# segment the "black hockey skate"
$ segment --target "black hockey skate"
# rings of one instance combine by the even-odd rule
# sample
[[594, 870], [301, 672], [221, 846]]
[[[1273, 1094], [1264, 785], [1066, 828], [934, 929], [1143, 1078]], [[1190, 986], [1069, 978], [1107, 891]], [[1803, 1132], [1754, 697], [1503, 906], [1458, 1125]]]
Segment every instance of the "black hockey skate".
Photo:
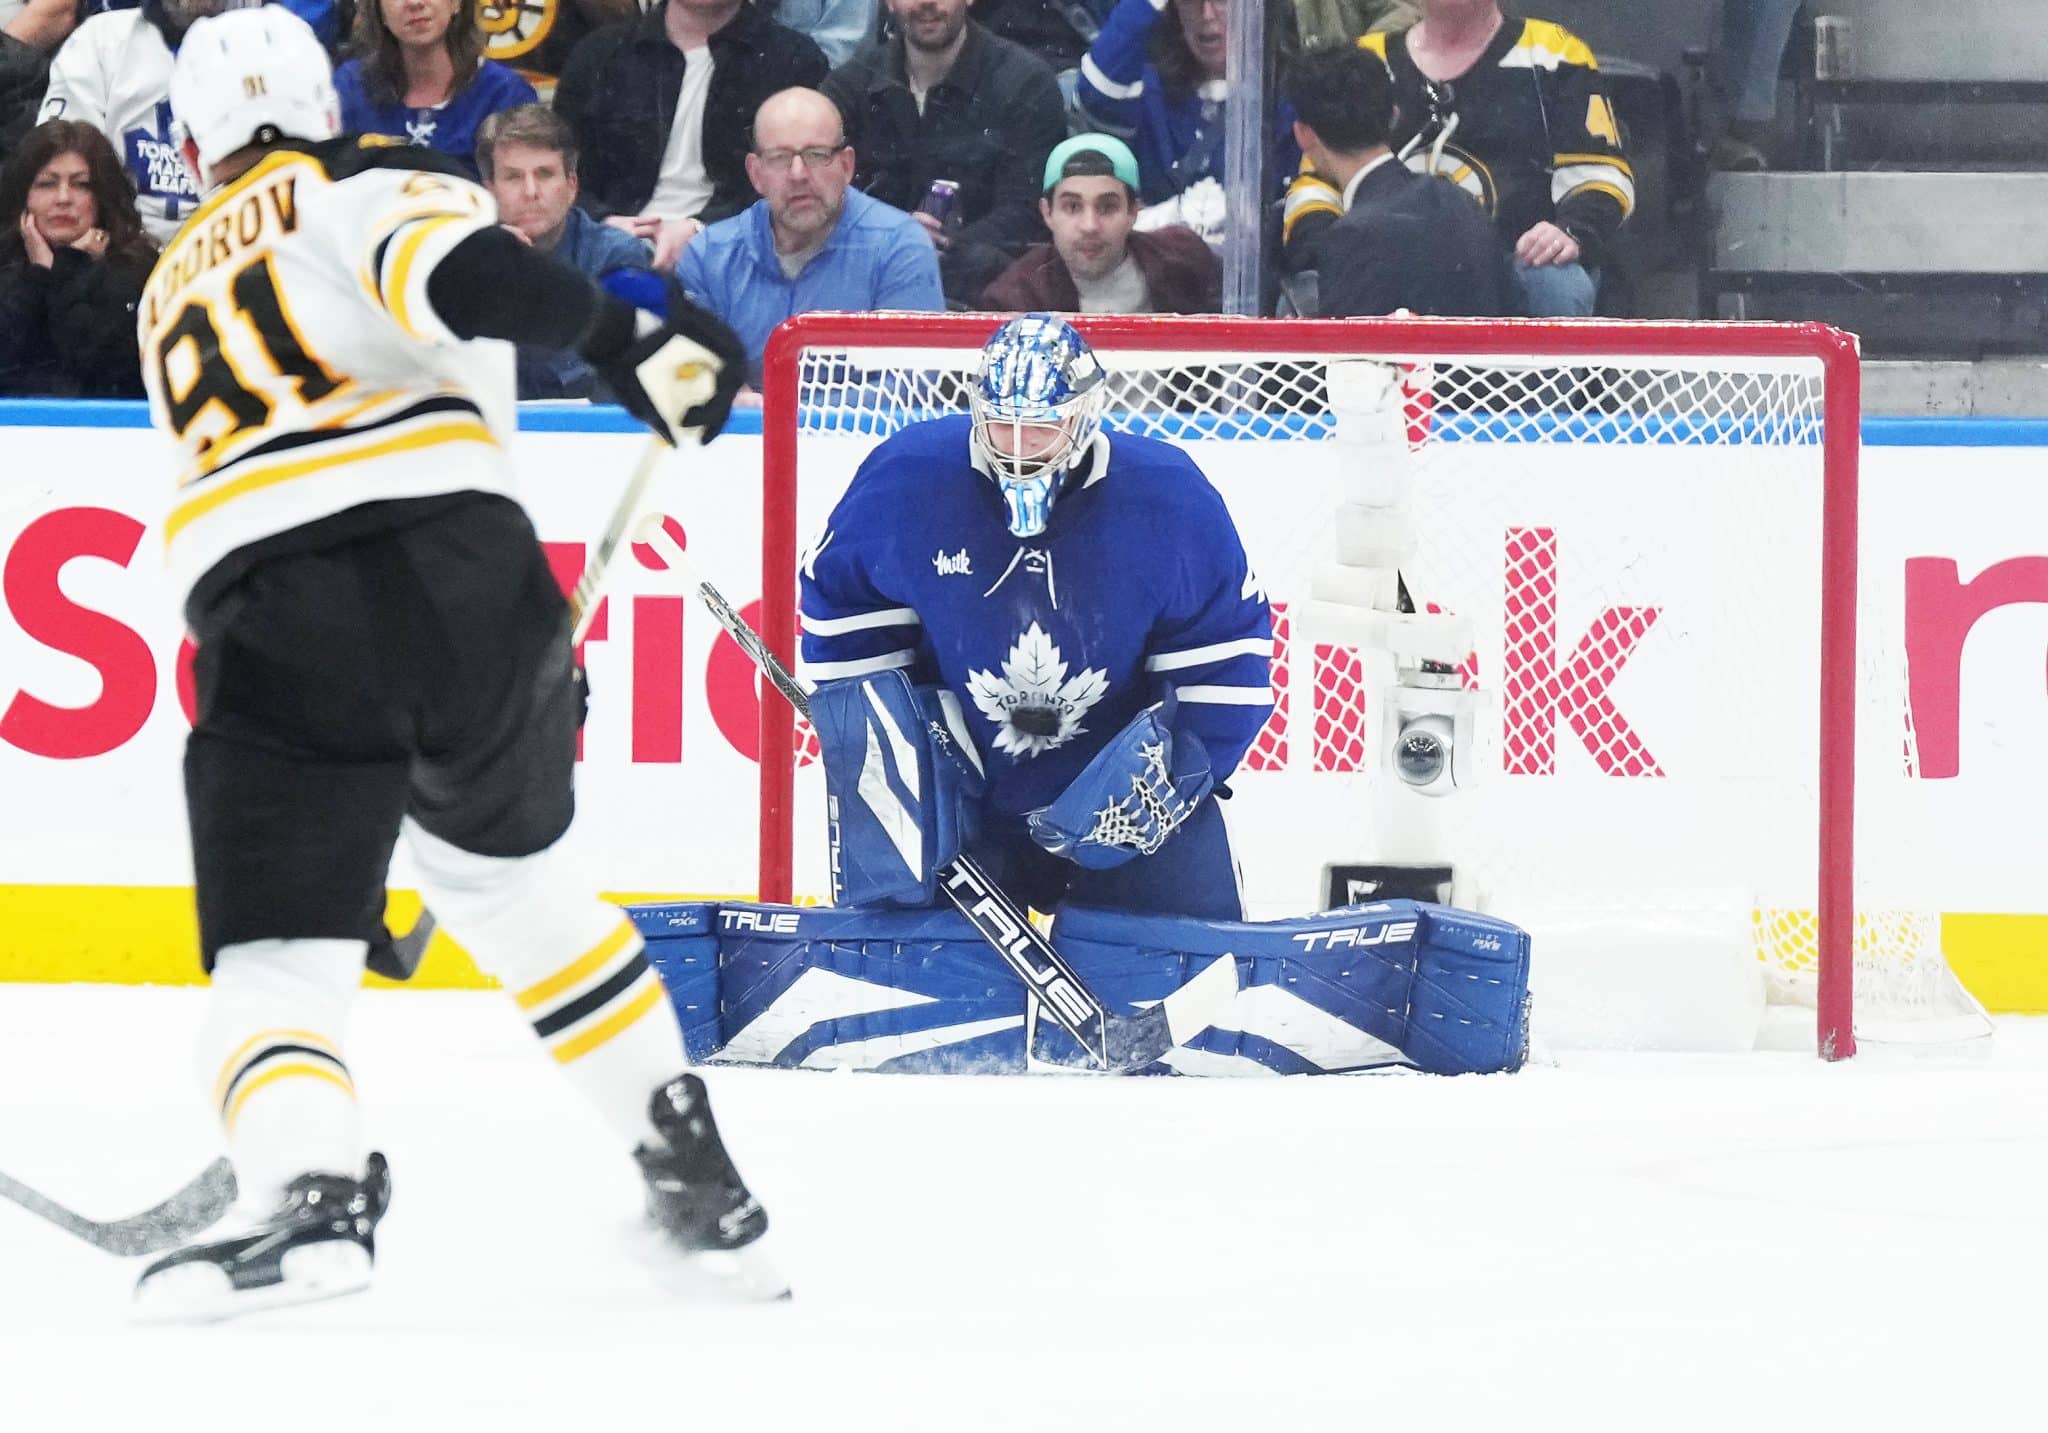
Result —
[[188, 1245], [154, 1262], [137, 1281], [136, 1306], [139, 1318], [168, 1320], [214, 1320], [245, 1312], [329, 1298], [361, 1290], [369, 1284], [375, 1255], [373, 1232], [388, 1206], [391, 1188], [388, 1167], [382, 1154], [370, 1154], [362, 1180], [312, 1172], [292, 1180], [278, 1209], [251, 1229], [234, 1237]]
[[639, 1146], [633, 1153], [648, 1187], [648, 1216], [672, 1248], [683, 1256], [678, 1283], [684, 1292], [710, 1297], [747, 1300], [787, 1299], [791, 1293], [761, 1246], [769, 1225], [766, 1211], [744, 1184], [718, 1134], [702, 1079], [687, 1072], [653, 1093], [648, 1114], [663, 1144]]

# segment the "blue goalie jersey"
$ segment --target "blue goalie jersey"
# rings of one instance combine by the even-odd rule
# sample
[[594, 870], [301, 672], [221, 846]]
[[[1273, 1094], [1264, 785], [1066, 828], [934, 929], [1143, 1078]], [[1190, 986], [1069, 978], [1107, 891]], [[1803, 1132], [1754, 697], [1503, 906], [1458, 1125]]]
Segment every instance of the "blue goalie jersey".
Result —
[[1234, 769], [1271, 713], [1272, 614], [1221, 496], [1186, 454], [1163, 441], [1099, 432], [1081, 480], [1059, 496], [1042, 536], [1018, 539], [1008, 531], [1001, 495], [973, 458], [968, 416], [918, 422], [888, 439], [867, 456], [803, 563], [801, 608], [805, 673], [817, 682], [905, 667], [916, 683], [941, 682], [956, 694], [989, 774], [987, 813], [1000, 826], [1050, 802], [1138, 712], [1173, 690], [1179, 703], [1174, 729], [1199, 736], [1220, 782]]

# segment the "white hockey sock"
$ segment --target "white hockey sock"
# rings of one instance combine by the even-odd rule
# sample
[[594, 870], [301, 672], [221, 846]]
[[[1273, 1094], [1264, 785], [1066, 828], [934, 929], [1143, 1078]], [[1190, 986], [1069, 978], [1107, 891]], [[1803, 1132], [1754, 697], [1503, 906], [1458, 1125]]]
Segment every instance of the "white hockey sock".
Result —
[[352, 1080], [341, 1053], [347, 1011], [361, 978], [367, 948], [364, 942], [341, 940], [267, 940], [227, 946], [216, 955], [209, 1006], [198, 1045], [199, 1074], [222, 1121], [245, 1202], [261, 1208], [278, 1201], [288, 1180], [311, 1170], [361, 1176], [364, 1140]]
[[645, 959], [643, 943], [630, 921], [616, 907], [592, 899], [587, 927], [603, 933], [565, 962], [560, 948], [517, 972], [507, 963], [496, 972], [565, 1074], [632, 1147], [654, 1138], [647, 1112], [652, 1091], [685, 1069], [686, 1060], [679, 1025], [662, 981]]
[[417, 860], [429, 907], [479, 964], [502, 982], [562, 1070], [631, 1148], [656, 1138], [647, 1113], [653, 1091], [687, 1066], [680, 1029], [664, 986], [645, 958], [641, 937], [621, 910], [590, 895], [555, 849], [516, 859], [469, 854], [408, 824], [407, 837]]

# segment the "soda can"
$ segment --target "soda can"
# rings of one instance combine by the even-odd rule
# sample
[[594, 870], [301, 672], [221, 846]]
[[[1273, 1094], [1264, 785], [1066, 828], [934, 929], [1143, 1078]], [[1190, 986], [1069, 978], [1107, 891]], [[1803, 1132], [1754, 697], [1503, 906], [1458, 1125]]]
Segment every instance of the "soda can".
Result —
[[920, 211], [936, 219], [942, 227], [949, 226], [953, 219], [957, 203], [959, 187], [958, 182], [947, 179], [936, 179], [931, 182], [927, 194], [920, 206]]

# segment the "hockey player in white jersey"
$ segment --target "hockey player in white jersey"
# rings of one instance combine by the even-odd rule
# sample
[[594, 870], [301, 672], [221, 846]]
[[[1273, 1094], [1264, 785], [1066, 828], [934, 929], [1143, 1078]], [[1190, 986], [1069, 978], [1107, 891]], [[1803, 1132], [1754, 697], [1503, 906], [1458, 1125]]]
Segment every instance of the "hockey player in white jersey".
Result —
[[338, 110], [327, 61], [309, 27], [282, 8], [264, 6], [197, 22], [180, 47], [170, 95], [202, 202], [153, 275], [138, 317], [153, 421], [175, 442], [179, 475], [162, 536], [197, 649], [197, 718], [184, 759], [203, 956], [213, 981], [199, 1061], [245, 1192], [275, 1209], [253, 1229], [172, 1252], [142, 1274], [137, 1298], [151, 1315], [211, 1317], [363, 1287], [391, 1184], [382, 1156], [367, 1154], [342, 1037], [345, 1014], [381, 927], [386, 865], [403, 833], [439, 921], [513, 996], [550, 1053], [640, 1164], [651, 1214], [693, 1272], [726, 1277], [726, 1293], [786, 1293], [758, 1253], [767, 1218], [727, 1157], [662, 985], [624, 913], [596, 899], [558, 854], [573, 813], [573, 757], [582, 711], [567, 606], [511, 485], [512, 343], [575, 346], [657, 434], [718, 433], [745, 368], [730, 331], [680, 298], [661, 317], [636, 310], [499, 228], [491, 196], [414, 150], [337, 139]]
[[[1243, 915], [1228, 838], [1216, 797], [1271, 713], [1272, 616], [1222, 498], [1184, 451], [1165, 442], [1102, 428], [1106, 379], [1096, 357], [1073, 325], [1039, 313], [1006, 322], [986, 344], [965, 415], [917, 422], [884, 441], [863, 462], [802, 567], [802, 655], [819, 688], [813, 709], [834, 802], [836, 898], [843, 903], [922, 904], [957, 839], [1012, 894], [1047, 912], [1063, 900], [1112, 909], [1230, 920]], [[967, 814], [931, 813], [935, 788], [947, 802], [955, 789], [948, 760], [924, 761], [938, 781], [890, 778], [888, 753], [916, 734], [971, 756], [977, 769], [958, 786]]]

